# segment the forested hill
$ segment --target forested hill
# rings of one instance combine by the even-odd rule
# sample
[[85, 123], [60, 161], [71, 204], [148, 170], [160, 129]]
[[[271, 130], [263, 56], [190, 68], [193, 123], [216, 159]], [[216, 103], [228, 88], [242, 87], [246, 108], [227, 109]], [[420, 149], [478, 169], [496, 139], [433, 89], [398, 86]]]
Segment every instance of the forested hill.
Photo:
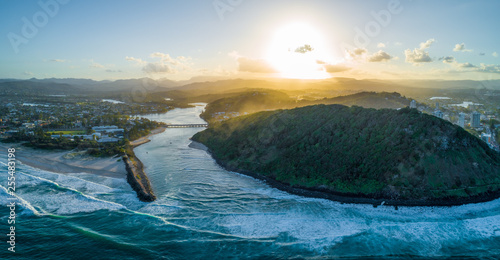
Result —
[[369, 108], [391, 108], [395, 109], [405, 107], [409, 105], [411, 100], [406, 98], [395, 92], [391, 93], [385, 92], [375, 93], [377, 92], [364, 92], [343, 96], [311, 100], [298, 100], [290, 97], [283, 92], [271, 90], [265, 90], [262, 89], [246, 92], [236, 95], [219, 99], [209, 103], [201, 117], [209, 123], [218, 119], [218, 115], [223, 114], [230, 117], [230, 113], [236, 113], [240, 114], [247, 113], [252, 113], [265, 110], [286, 109], [321, 104], [340, 104], [348, 106], [354, 105]]
[[242, 172], [246, 171], [265, 176], [291, 186], [324, 191], [331, 194], [403, 201], [417, 201], [431, 204], [436, 201], [453, 201], [452, 205], [471, 198], [480, 201], [490, 198], [500, 191], [500, 154], [492, 150], [484, 143], [461, 128], [441, 119], [421, 113], [414, 109], [404, 108], [399, 110], [385, 109], [367, 109], [355, 106], [351, 107], [340, 105], [316, 105], [296, 109], [261, 112], [213, 124], [207, 129], [193, 136], [193, 140], [201, 142], [209, 148], [213, 156], [228, 169]]
[[390, 92], [382, 92], [378, 93], [374, 92], [361, 92], [355, 94], [344, 96], [340, 96], [332, 98], [327, 98], [318, 100], [310, 101], [302, 101], [300, 106], [319, 104], [340, 104], [348, 106], [352, 106], [354, 105], [363, 107], [368, 108], [374, 108], [378, 109], [383, 108], [394, 108], [392, 109], [403, 108], [409, 105], [411, 100], [402, 96], [396, 92], [388, 93]]

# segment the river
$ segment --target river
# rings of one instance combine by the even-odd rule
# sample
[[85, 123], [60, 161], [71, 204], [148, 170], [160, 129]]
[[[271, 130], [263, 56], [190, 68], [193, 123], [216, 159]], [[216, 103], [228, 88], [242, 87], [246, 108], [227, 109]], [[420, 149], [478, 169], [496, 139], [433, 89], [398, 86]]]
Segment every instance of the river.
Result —
[[[382, 259], [415, 257], [425, 259], [431, 257], [440, 258], [473, 256], [489, 259], [500, 256], [500, 200], [483, 203], [452, 207], [399, 207], [398, 211], [392, 207], [349, 204], [292, 195], [270, 187], [259, 180], [224, 170], [204, 151], [188, 147], [190, 137], [203, 128], [172, 128], [151, 138], [151, 142], [136, 148], [135, 152], [144, 164], [158, 200], [152, 203], [140, 202], [124, 178], [112, 178], [83, 173], [57, 174], [18, 164], [16, 180], [18, 201], [16, 231], [16, 258], [9, 254], [5, 234], [0, 247], [0, 258], [5, 259], [289, 259], [355, 258], [368, 256]], [[171, 123], [205, 123], [198, 116], [204, 107], [198, 106], [194, 108], [176, 109], [162, 115], [148, 115], [149, 119]], [[8, 234], [8, 208], [6, 152], [1, 155], [0, 206], [0, 231]]]

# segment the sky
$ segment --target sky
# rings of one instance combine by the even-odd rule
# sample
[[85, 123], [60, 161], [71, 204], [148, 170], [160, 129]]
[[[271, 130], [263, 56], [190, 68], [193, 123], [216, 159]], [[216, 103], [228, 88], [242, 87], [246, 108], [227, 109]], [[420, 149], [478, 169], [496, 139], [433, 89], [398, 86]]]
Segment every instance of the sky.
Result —
[[150, 0], [146, 1], [118, 0], [46, 0], [28, 1], [0, 0], [0, 78], [88, 78], [98, 80], [109, 80], [148, 77], [158, 79], [185, 80], [195, 77], [282, 78], [303, 78], [318, 79], [334, 77], [351, 77], [361, 79], [462, 79], [485, 80], [500, 79], [500, 36], [498, 32], [500, 1], [462, 0], [437, 1], [399, 0], [356, 0], [346, 1], [324, 0], [192, 0], [188, 1]]

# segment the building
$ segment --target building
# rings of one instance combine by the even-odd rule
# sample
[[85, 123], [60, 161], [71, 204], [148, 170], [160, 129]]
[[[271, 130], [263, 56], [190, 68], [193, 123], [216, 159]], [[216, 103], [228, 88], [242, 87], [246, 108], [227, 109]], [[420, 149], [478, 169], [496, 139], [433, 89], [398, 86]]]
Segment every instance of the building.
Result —
[[438, 109], [436, 109], [433, 113], [433, 115], [439, 118], [443, 119], [444, 114], [443, 113], [443, 112]]
[[480, 120], [481, 114], [477, 112], [473, 112], [471, 116], [471, 127], [476, 128], [477, 128], [481, 127]]
[[35, 125], [34, 123], [24, 123], [23, 122], [22, 127], [28, 129], [32, 129], [36, 126]]
[[489, 144], [491, 143], [491, 141], [492, 135], [490, 134], [482, 133], [481, 135], [481, 139], [485, 142]]
[[465, 127], [465, 115], [464, 113], [460, 113], [459, 115], [458, 124], [460, 126], [463, 128]]
[[100, 138], [97, 142], [102, 143], [114, 143], [119, 141], [119, 139], [118, 138], [102, 137], [104, 138]]
[[124, 133], [124, 129], [119, 128], [116, 126], [94, 126], [96, 127], [92, 127], [92, 128], [96, 133], [107, 134], [111, 133], [115, 135], [115, 136], [119, 136], [123, 137]]
[[96, 126], [92, 127], [92, 131], [93, 130], [97, 132], [104, 132], [110, 130], [118, 129], [118, 127], [113, 125], [114, 126]]
[[415, 100], [412, 100], [410, 103], [410, 108], [412, 108], [416, 109], [417, 108], [417, 104]]

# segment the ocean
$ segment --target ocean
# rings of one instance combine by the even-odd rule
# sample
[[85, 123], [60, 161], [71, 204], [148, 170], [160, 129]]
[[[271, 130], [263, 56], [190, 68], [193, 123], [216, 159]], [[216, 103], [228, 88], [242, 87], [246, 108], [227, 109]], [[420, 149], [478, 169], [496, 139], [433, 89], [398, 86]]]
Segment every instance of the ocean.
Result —
[[[83, 173], [61, 174], [40, 170], [18, 163], [16, 178], [16, 242], [15, 253], [8, 251], [9, 228], [8, 219], [10, 211], [7, 205], [11, 200], [7, 190], [7, 151], [0, 154], [0, 228], [3, 239], [0, 248], [0, 259], [299, 259], [360, 258], [381, 259], [427, 258], [460, 259], [467, 258], [498, 259], [500, 255], [500, 199], [484, 203], [450, 207], [394, 207], [339, 203], [322, 199], [308, 198], [289, 194], [271, 187], [259, 180], [222, 169], [205, 151], [189, 147], [189, 138], [203, 128], [173, 128], [152, 137], [150, 142], [135, 149], [136, 154], [144, 164], [158, 200], [151, 203], [140, 202], [124, 178], [113, 178]], [[199, 116], [204, 107], [198, 106], [194, 108], [176, 109], [165, 114], [146, 116], [150, 119], [170, 123], [205, 123]]]

